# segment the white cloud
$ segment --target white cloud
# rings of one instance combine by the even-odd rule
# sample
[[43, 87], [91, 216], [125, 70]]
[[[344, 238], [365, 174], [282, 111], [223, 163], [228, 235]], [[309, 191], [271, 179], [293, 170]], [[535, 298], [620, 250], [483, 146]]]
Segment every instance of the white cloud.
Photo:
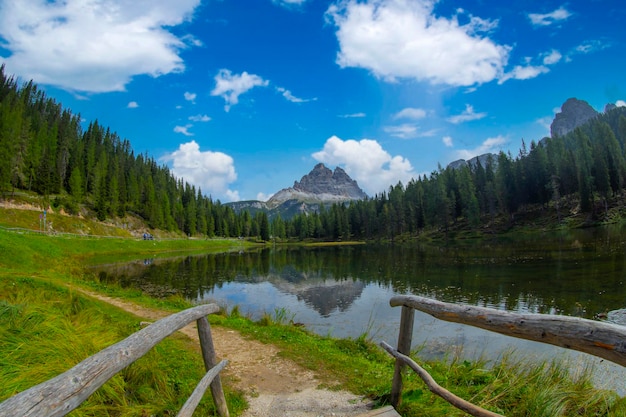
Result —
[[366, 117], [366, 114], [362, 112], [357, 112], [359, 113], [346, 114], [340, 115], [337, 117], [346, 118], [362, 118]]
[[488, 114], [483, 112], [479, 113], [475, 113], [472, 105], [466, 104], [466, 108], [461, 114], [452, 116], [447, 119], [450, 123], [457, 124], [470, 121], [482, 119]]
[[292, 6], [300, 6], [304, 4], [307, 0], [272, 0], [273, 3], [276, 4], [287, 7]]
[[394, 120], [401, 119], [407, 119], [418, 120], [426, 117], [426, 111], [422, 109], [418, 108], [405, 108], [392, 116]]
[[481, 34], [496, 27], [498, 22], [486, 20], [470, 16], [469, 23], [460, 25], [456, 16], [449, 19], [433, 14], [436, 1], [430, 0], [346, 0], [330, 6], [326, 13], [326, 20], [337, 27], [336, 34], [340, 48], [336, 62], [342, 67], [360, 67], [372, 71], [376, 76], [389, 80], [400, 78], [410, 78], [433, 83], [457, 86], [469, 86], [492, 81], [501, 75], [508, 59], [510, 47], [501, 45]]
[[557, 63], [561, 60], [562, 56], [560, 52], [556, 50], [552, 50], [552, 51], [544, 55], [543, 62], [544, 65], [552, 65]]
[[102, 92], [123, 91], [134, 75], [145, 74], [155, 77], [169, 73], [182, 72], [185, 68], [183, 60], [179, 55], [181, 49], [188, 47], [185, 40], [174, 35], [170, 30], [191, 18], [201, 0], [181, 0], [174, 2], [167, 0], [105, 0], [95, 1], [77, 0], [55, 1], [34, 0], [30, 1], [3, 1], [0, 10], [0, 36], [3, 40], [2, 47], [11, 52], [1, 58], [6, 65], [7, 72], [17, 74], [25, 79], [32, 79], [37, 83], [57, 86], [66, 90], [97, 93]]
[[457, 150], [455, 153], [454, 159], [461, 159], [468, 160], [474, 157], [487, 153], [495, 153], [499, 152], [502, 148], [508, 141], [504, 136], [500, 135], [493, 138], [488, 138], [481, 144], [477, 147], [473, 149]]
[[617, 100], [615, 104], [616, 104], [617, 107], [626, 107], [626, 101], [622, 100]]
[[228, 186], [237, 179], [233, 158], [226, 154], [220, 152], [204, 151], [200, 151], [200, 147], [193, 139], [191, 142], [180, 144], [178, 149], [170, 154], [163, 156], [160, 160], [169, 164], [172, 172], [176, 177], [184, 179], [187, 182], [201, 188], [203, 193], [221, 199], [225, 199], [229, 201], [240, 200], [238, 191], [230, 190]]
[[554, 23], [568, 19], [573, 14], [568, 11], [562, 6], [552, 12], [544, 14], [530, 13], [528, 16], [532, 24], [536, 26], [548, 26]]
[[276, 90], [282, 94], [284, 98], [291, 102], [296, 103], [303, 103], [317, 100], [317, 98], [309, 99], [305, 99], [299, 98], [293, 95], [291, 91], [286, 89], [282, 87], [276, 87]]
[[189, 136], [193, 136], [193, 133], [192, 133], [188, 131], [192, 126], [191, 124], [188, 124], [184, 126], [175, 126], [173, 130], [174, 132], [184, 134], [182, 135]]
[[413, 138], [418, 136], [418, 129], [417, 125], [405, 123], [407, 124], [403, 124], [394, 126], [385, 126], [383, 129], [385, 132], [390, 134], [391, 136], [396, 137], [403, 139], [408, 139]]
[[264, 87], [269, 85], [269, 81], [264, 79], [257, 75], [244, 72], [240, 74], [233, 74], [229, 69], [221, 69], [215, 77], [216, 86], [211, 92], [211, 96], [220, 96], [225, 100], [226, 104], [224, 108], [227, 113], [232, 106], [238, 103], [238, 99], [240, 95], [245, 93], [255, 87], [259, 86]]
[[550, 72], [549, 68], [543, 65], [535, 66], [531, 65], [523, 66], [518, 66], [513, 67], [513, 70], [504, 75], [498, 82], [500, 85], [510, 79], [524, 80], [534, 78], [542, 74]]
[[136, 101], [132, 101], [128, 103], [127, 108], [132, 108], [130, 109], [138, 108], [139, 106], [137, 102]]
[[268, 194], [261, 192], [259, 192], [256, 197], [256, 200], [265, 202], [269, 200], [273, 194]]
[[212, 118], [207, 115], [203, 115], [199, 114], [197, 115], [188, 117], [190, 118], [188, 119], [194, 122], [207, 122], [211, 120], [211, 119]]
[[196, 100], [197, 94], [195, 93], [185, 92], [184, 95], [185, 100], [190, 102], [195, 103], [195, 98]]
[[392, 157], [376, 140], [364, 139], [359, 141], [353, 140], [343, 140], [333, 135], [326, 142], [322, 150], [311, 155], [315, 160], [330, 165], [341, 165], [352, 178], [356, 180], [361, 188], [371, 195], [381, 192], [400, 181], [405, 184], [416, 175], [409, 161], [400, 155]]
[[442, 141], [446, 147], [452, 147], [454, 146], [452, 137], [448, 136], [446, 136], [442, 138]]

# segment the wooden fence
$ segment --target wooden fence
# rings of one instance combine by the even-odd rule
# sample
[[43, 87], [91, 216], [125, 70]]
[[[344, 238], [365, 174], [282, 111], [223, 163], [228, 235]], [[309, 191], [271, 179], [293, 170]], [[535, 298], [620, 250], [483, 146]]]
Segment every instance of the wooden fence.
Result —
[[227, 361], [217, 362], [209, 323], [206, 316], [218, 312], [220, 308], [215, 304], [206, 304], [185, 310], [162, 319], [133, 334], [122, 341], [115, 344], [84, 360], [69, 370], [58, 376], [11, 397], [0, 404], [0, 417], [29, 416], [45, 417], [64, 416], [76, 408], [94, 392], [118, 372], [125, 368], [144, 355], [163, 339], [195, 320], [197, 324], [202, 354], [207, 372], [180, 411], [178, 416], [191, 416], [209, 385], [219, 417], [230, 417], [222, 388], [219, 372], [226, 366]]
[[473, 406], [436, 385], [423, 370], [408, 357], [411, 349], [414, 318], [414, 310], [419, 310], [441, 320], [469, 325], [514, 337], [549, 344], [590, 354], [626, 367], [626, 327], [614, 324], [575, 317], [537, 314], [520, 314], [482, 307], [452, 304], [417, 296], [395, 296], [389, 301], [392, 307], [402, 306], [401, 318], [397, 349], [393, 349], [383, 341], [380, 345], [396, 358], [391, 395], [391, 403], [395, 408], [400, 403], [402, 387], [402, 371], [407, 364], [418, 373], [434, 393], [443, 397], [454, 405], [475, 416], [497, 416], [497, 414]]

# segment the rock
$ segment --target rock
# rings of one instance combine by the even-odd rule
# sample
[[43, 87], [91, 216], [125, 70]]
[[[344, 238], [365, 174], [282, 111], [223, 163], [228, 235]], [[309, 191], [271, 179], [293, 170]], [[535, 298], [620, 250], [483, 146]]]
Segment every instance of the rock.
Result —
[[608, 312], [607, 317], [607, 321], [611, 322], [612, 323], [622, 325], [626, 325], [626, 309], [620, 309], [616, 310], [613, 310]]
[[305, 203], [328, 203], [341, 202], [364, 199], [367, 196], [354, 180], [340, 167], [336, 167], [334, 172], [321, 163], [315, 166], [312, 171], [302, 177], [300, 181], [295, 181], [293, 187], [282, 189], [271, 197], [267, 203], [268, 207], [275, 207], [290, 200], [295, 200]]
[[595, 110], [585, 101], [574, 98], [570, 98], [561, 106], [561, 112], [557, 113], [551, 125], [551, 137], [563, 136], [572, 131], [598, 115], [599, 113]]
[[472, 158], [468, 160], [460, 159], [449, 163], [447, 167], [454, 169], [458, 169], [464, 166], [468, 165], [472, 167], [476, 166], [479, 161], [481, 165], [484, 169], [491, 160], [491, 163], [495, 165], [497, 161], [497, 155], [491, 153], [487, 153]]

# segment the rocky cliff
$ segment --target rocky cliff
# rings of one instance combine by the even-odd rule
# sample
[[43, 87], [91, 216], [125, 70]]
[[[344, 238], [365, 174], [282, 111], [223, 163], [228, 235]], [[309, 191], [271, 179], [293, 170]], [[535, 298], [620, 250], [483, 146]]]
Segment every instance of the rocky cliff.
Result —
[[494, 166], [497, 164], [497, 160], [498, 156], [492, 153], [487, 153], [472, 158], [468, 160], [460, 159], [449, 163], [447, 167], [454, 169], [457, 169], [468, 165], [473, 168], [480, 162], [481, 165], [484, 169], [491, 162]]
[[289, 218], [298, 213], [319, 211], [321, 205], [326, 205], [363, 199], [367, 196], [354, 180], [341, 168], [336, 166], [334, 172], [321, 163], [314, 167], [312, 171], [305, 175], [291, 187], [282, 189], [273, 195], [267, 202], [253, 201], [243, 201], [227, 204], [237, 212], [248, 210], [252, 215], [259, 211], [266, 211], [271, 218], [279, 214], [283, 218]]
[[266, 204], [270, 207], [275, 207], [289, 200], [296, 200], [304, 202], [325, 203], [330, 203], [363, 199], [368, 196], [361, 190], [356, 181], [350, 178], [344, 170], [337, 166], [334, 171], [320, 163], [314, 167], [310, 173], [302, 177], [300, 181], [295, 181], [293, 187], [282, 189], [271, 197]]
[[595, 110], [585, 101], [574, 98], [570, 98], [561, 106], [561, 112], [557, 113], [550, 127], [551, 133], [551, 137], [563, 136], [572, 131], [577, 127], [580, 126], [598, 115], [598, 112]]

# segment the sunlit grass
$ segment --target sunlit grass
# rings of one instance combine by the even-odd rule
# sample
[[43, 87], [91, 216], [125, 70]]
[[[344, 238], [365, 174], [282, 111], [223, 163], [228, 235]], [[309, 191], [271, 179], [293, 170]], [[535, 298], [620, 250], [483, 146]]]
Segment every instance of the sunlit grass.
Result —
[[[135, 317], [105, 304], [94, 301], [54, 285], [29, 278], [12, 279], [3, 276], [0, 280], [0, 363], [0, 401], [64, 372], [82, 360], [123, 339], [139, 329], [139, 320]], [[145, 415], [171, 415], [178, 411], [204, 374], [204, 366], [200, 354], [189, 347], [189, 340], [183, 336], [174, 335], [159, 344], [142, 358], [116, 375], [85, 402], [73, 415], [87, 416], [116, 415], [122, 416]], [[244, 404], [241, 395], [227, 392], [227, 400], [234, 412], [240, 412]], [[201, 404], [198, 412], [210, 416], [213, 406], [209, 393]]]
[[[91, 239], [17, 234], [0, 230], [0, 382], [0, 401], [66, 370], [81, 360], [122, 339], [138, 329], [139, 319], [117, 309], [86, 297], [73, 289], [78, 286], [150, 307], [174, 311], [189, 307], [189, 302], [179, 297], [156, 301], [139, 291], [102, 283], [84, 276], [80, 267], [86, 260], [98, 254], [123, 254], [135, 256], [186, 250], [229, 250], [229, 243], [193, 241], [154, 242], [131, 239]], [[572, 374], [567, 363], [559, 362], [512, 361], [508, 356], [496, 363], [474, 362], [460, 360], [422, 361], [417, 354], [416, 359], [442, 385], [459, 396], [488, 409], [510, 416], [626, 416], [626, 403], [613, 392], [595, 389], [592, 385], [591, 371]], [[384, 404], [389, 399], [394, 361], [372, 342], [367, 333], [357, 339], [336, 339], [314, 335], [292, 324], [292, 315], [282, 308], [266, 314], [258, 324], [241, 315], [236, 305], [229, 315], [210, 316], [211, 323], [234, 329], [251, 338], [276, 345], [280, 350], [279, 354], [316, 373], [321, 385], [333, 389], [346, 389]], [[86, 401], [73, 415], [89, 416], [110, 415], [174, 415], [203, 374], [202, 359], [184, 336], [175, 336], [167, 339], [139, 361], [118, 374]], [[405, 416], [459, 416], [463, 414], [429, 391], [416, 375], [407, 372], [400, 411]], [[246, 406], [242, 396], [227, 390], [227, 401], [233, 417]], [[198, 413], [211, 413], [211, 398], [204, 400]]]

